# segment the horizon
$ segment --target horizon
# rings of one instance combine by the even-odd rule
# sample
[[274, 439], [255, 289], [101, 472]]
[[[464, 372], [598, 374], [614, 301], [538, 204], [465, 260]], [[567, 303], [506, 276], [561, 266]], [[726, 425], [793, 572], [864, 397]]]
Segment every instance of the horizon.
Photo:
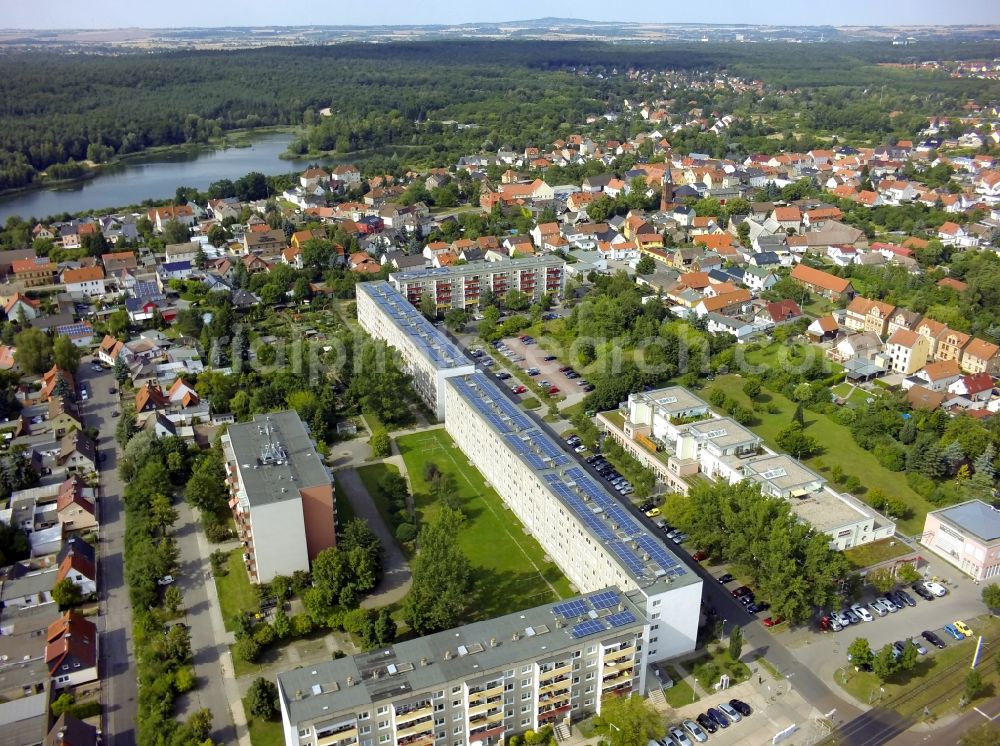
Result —
[[[513, 24], [551, 19], [589, 23], [675, 25], [847, 27], [944, 27], [1000, 24], [1000, 8], [965, 4], [949, 7], [947, 23], [942, 23], [940, 3], [930, 0], [887, 0], [875, 6], [866, 0], [844, 0], [835, 6], [808, 7], [795, 0], [779, 0], [762, 9], [731, 0], [710, 6], [665, 8], [653, 0], [637, 0], [615, 18], [603, 18], [608, 6], [595, 0], [581, 0], [573, 17], [562, 16], [563, 5], [515, 0], [509, 4], [511, 19], [488, 18], [475, 13], [490, 13], [490, 8], [457, 9], [442, 0], [430, 0], [418, 7], [395, 0], [374, 7], [335, 8], [320, 0], [303, 0], [291, 14], [267, 0], [246, 0], [238, 4], [228, 0], [207, 5], [189, 0], [176, 0], [169, 16], [172, 25], [161, 24], [161, 12], [123, 0], [103, 0], [87, 5], [61, 0], [39, 0], [7, 9], [3, 30], [45, 31], [140, 29], [182, 29], [247, 28], [445, 26]], [[235, 16], [242, 23], [232, 24]]]

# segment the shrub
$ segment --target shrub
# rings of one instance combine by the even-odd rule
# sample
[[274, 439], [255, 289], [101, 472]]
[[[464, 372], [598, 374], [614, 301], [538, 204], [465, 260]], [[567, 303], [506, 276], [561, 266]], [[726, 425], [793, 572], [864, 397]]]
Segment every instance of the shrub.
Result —
[[249, 704], [250, 714], [268, 720], [273, 718], [277, 713], [278, 690], [274, 682], [258, 676], [251, 685], [247, 692], [247, 700]]
[[272, 626], [268, 624], [261, 624], [255, 631], [253, 635], [253, 639], [260, 647], [267, 647], [274, 643], [276, 636], [275, 632]]
[[395, 535], [398, 541], [405, 543], [412, 541], [417, 537], [417, 529], [412, 523], [400, 523], [396, 530]]
[[230, 528], [227, 523], [221, 522], [212, 522], [205, 526], [205, 534], [207, 539], [213, 543], [221, 543], [233, 538], [233, 532]]
[[310, 634], [313, 630], [314, 626], [313, 621], [307, 614], [299, 614], [291, 618], [293, 636], [300, 637]]
[[384, 458], [391, 455], [391, 439], [386, 431], [376, 431], [370, 439], [373, 457], [378, 458]]
[[255, 640], [249, 637], [240, 639], [234, 644], [233, 651], [237, 657], [246, 662], [253, 662], [260, 656], [260, 646]]
[[197, 682], [196, 676], [193, 667], [188, 666], [177, 669], [174, 682], [175, 688], [178, 693], [185, 693], [192, 690], [195, 686]]

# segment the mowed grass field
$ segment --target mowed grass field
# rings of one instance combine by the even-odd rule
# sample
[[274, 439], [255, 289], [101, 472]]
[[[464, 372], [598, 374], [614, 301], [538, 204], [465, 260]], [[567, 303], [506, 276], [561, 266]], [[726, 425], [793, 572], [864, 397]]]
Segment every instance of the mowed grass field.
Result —
[[441, 507], [430, 498], [424, 475], [425, 464], [434, 463], [440, 472], [453, 475], [461, 508], [466, 518], [455, 539], [473, 567], [475, 586], [469, 620], [486, 619], [573, 596], [569, 582], [554, 563], [545, 560], [545, 553], [536, 540], [524, 532], [522, 524], [504, 503], [442, 428], [399, 437], [397, 443], [409, 473], [419, 525], [432, 521]]
[[[887, 495], [902, 498], [911, 508], [913, 513], [907, 520], [897, 522], [901, 533], [912, 535], [922, 531], [925, 515], [933, 506], [908, 485], [903, 472], [893, 472], [882, 466], [871, 452], [863, 449], [857, 444], [848, 428], [837, 423], [825, 415], [807, 410], [804, 412], [805, 432], [817, 439], [825, 450], [818, 456], [803, 462], [818, 471], [817, 463], [825, 464], [825, 470], [819, 470], [829, 479], [829, 468], [839, 465], [847, 475], [856, 475], [867, 490], [879, 488]], [[775, 442], [776, 434], [791, 422], [796, 408], [794, 403], [780, 394], [765, 389], [758, 401], [763, 404], [754, 414], [760, 422], [750, 427], [774, 450], [782, 452]], [[741, 390], [746, 379], [734, 374], [719, 377], [707, 384], [701, 395], [706, 398], [712, 388], [719, 388], [732, 398], [749, 408], [752, 402]], [[765, 411], [768, 404], [776, 405], [780, 410], [776, 415]]]

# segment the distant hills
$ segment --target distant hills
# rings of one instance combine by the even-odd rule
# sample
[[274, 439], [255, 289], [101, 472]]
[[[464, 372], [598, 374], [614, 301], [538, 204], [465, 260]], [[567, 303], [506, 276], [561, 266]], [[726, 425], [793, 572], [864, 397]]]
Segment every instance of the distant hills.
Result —
[[0, 30], [0, 48], [45, 48], [49, 49], [110, 48], [120, 49], [193, 48], [213, 49], [241, 48], [271, 45], [312, 45], [354, 41], [377, 42], [458, 39], [492, 39], [601, 41], [615, 43], [712, 42], [749, 43], [775, 41], [806, 43], [875, 41], [899, 44], [918, 44], [928, 41], [981, 41], [1000, 40], [1000, 25], [910, 26], [808, 26], [642, 23], [547, 17], [523, 20], [445, 25], [232, 27], [152, 29], [130, 28], [95, 30]]

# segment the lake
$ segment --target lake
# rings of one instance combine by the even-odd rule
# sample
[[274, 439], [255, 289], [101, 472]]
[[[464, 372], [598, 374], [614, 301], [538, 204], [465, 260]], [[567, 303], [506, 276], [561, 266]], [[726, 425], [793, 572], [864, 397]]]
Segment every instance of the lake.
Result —
[[180, 185], [204, 190], [213, 182], [223, 178], [236, 179], [252, 171], [273, 175], [302, 170], [310, 160], [283, 160], [279, 158], [294, 137], [290, 132], [264, 134], [253, 140], [251, 148], [195, 149], [133, 159], [108, 167], [95, 178], [64, 187], [37, 189], [0, 198], [0, 224], [12, 215], [41, 218], [66, 212], [71, 213], [137, 204], [146, 199], [166, 199], [172, 197]]

